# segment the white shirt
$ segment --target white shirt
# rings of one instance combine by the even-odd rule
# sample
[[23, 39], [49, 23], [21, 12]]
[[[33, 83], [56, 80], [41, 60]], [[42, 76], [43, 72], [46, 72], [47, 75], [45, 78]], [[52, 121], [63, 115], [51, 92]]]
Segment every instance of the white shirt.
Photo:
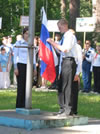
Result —
[[63, 40], [62, 47], [68, 51], [66, 52], [60, 52], [62, 53], [62, 57], [72, 57], [76, 58], [76, 50], [77, 52], [76, 48], [75, 44], [76, 46], [76, 39], [75, 35], [72, 35], [74, 34], [70, 31], [68, 31], [64, 34], [63, 38], [65, 38]]
[[77, 54], [76, 62], [77, 66], [76, 71], [76, 75], [79, 75], [82, 71], [82, 49], [80, 45], [78, 44], [76, 44]]
[[100, 67], [100, 54], [98, 54], [95, 52], [92, 58], [91, 71], [93, 70], [93, 66], [96, 67]]
[[[17, 67], [17, 63], [27, 64], [27, 58], [28, 48], [20, 48], [14, 47], [14, 66], [15, 70]], [[28, 43], [23, 39], [21, 40], [16, 42], [15, 45], [16, 46], [28, 46]]]
[[94, 48], [90, 47], [87, 52], [84, 48], [82, 51], [83, 54], [84, 52], [86, 56], [87, 55], [85, 59], [89, 62], [91, 63], [92, 61], [93, 56], [95, 51]]

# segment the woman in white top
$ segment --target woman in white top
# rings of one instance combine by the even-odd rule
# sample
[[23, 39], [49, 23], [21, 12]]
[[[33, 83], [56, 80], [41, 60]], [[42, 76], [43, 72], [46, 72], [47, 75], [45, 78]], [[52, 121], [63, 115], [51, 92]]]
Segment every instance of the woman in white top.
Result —
[[[24, 108], [25, 106], [25, 91], [26, 89], [25, 90], [26, 86], [25, 88], [26, 84], [26, 72], [27, 56], [27, 52], [28, 52], [27, 48], [22, 48], [14, 47], [14, 72], [17, 78], [17, 95], [16, 104], [16, 108]], [[20, 40], [16, 42], [15, 46], [28, 46], [28, 28], [26, 28], [28, 27], [24, 28], [23, 33], [23, 38]]]
[[93, 69], [94, 81], [94, 92], [100, 93], [100, 43], [97, 43], [96, 46], [96, 51], [93, 56], [92, 61], [92, 65], [91, 72]]

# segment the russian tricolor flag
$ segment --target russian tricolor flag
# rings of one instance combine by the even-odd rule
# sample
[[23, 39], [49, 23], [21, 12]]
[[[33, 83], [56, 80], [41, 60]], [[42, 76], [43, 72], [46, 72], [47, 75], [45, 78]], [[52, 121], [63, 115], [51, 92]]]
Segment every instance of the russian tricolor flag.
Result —
[[53, 54], [52, 47], [46, 40], [47, 40], [48, 37], [49, 39], [49, 33], [47, 27], [47, 19], [46, 14], [44, 8], [42, 8], [43, 13], [42, 24], [41, 28], [40, 41], [39, 54], [41, 61], [41, 76], [45, 78], [43, 79], [45, 79], [51, 82], [52, 83], [53, 83], [56, 77], [55, 67]]

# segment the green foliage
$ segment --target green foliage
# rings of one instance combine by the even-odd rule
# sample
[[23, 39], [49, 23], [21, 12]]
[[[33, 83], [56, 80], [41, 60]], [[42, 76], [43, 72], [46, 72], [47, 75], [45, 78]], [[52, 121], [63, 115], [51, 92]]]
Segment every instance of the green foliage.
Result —
[[92, 1], [84, 0], [80, 0], [80, 17], [92, 17]]
[[0, 18], [1, 16], [3, 21], [2, 23], [2, 27], [1, 31], [0, 38], [2, 38], [2, 36], [6, 36], [11, 35], [15, 36], [16, 35], [19, 33], [21, 33], [21, 27], [19, 26], [20, 22], [19, 24], [20, 20], [20, 16], [23, 15], [23, 10], [25, 10], [25, 15], [28, 15], [29, 13], [29, 0], [27, 3], [27, 0], [24, 0], [25, 4], [23, 8], [23, 0], [19, 1], [21, 0], [0, 0]]
[[[15, 37], [16, 35], [21, 33], [23, 28], [19, 26], [20, 22], [20, 16], [23, 15], [28, 16], [29, 14], [29, 1], [31, 0], [0, 0], [0, 17], [4, 18], [3, 19], [2, 28], [0, 31], [0, 41], [3, 36], [13, 35]], [[40, 34], [41, 24], [41, 15], [40, 11], [42, 6], [44, 6], [47, 12], [47, 16], [48, 20], [57, 20], [61, 18], [60, 4], [60, 0], [48, 0], [48, 2], [47, 4], [45, 0], [36, 0], [36, 16], [35, 27], [35, 31], [36, 35], [38, 35]], [[92, 5], [90, 1], [84, 0], [80, 0], [80, 16], [83, 17], [87, 17], [92, 16]], [[69, 0], [68, 1], [66, 0], [66, 17], [69, 21]], [[82, 41], [83, 35], [82, 33], [81, 33], [78, 34], [78, 39], [81, 39]], [[88, 36], [92, 38], [92, 36], [88, 34]]]

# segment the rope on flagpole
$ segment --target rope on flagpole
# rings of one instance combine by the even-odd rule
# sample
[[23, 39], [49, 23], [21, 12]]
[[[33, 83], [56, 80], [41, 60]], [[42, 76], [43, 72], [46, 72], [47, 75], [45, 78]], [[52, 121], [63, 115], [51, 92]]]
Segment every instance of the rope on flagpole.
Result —
[[40, 21], [42, 21], [43, 15], [44, 6], [43, 6], [40, 11]]
[[46, 14], [47, 16], [47, 12], [48, 4], [48, 0], [46, 0]]

